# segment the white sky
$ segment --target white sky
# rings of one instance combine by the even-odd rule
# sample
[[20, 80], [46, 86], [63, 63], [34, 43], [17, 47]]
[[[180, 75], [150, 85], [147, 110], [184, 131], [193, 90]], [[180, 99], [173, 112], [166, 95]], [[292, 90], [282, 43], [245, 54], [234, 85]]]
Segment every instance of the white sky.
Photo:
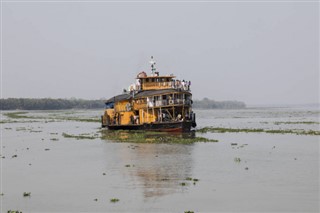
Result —
[[160, 75], [173, 73], [181, 80], [192, 80], [193, 99], [201, 99], [205, 97], [216, 100], [237, 100], [252, 104], [294, 104], [319, 103], [319, 2], [314, 1], [286, 2], [266, 1], [200, 2], [101, 2], [15, 1], [3, 1], [2, 6], [2, 98], [17, 97], [41, 98], [45, 97], [58, 98], [78, 98], [91, 99], [108, 98], [120, 93], [132, 83], [137, 73], [143, 70], [149, 73], [149, 61], [151, 54], [155, 57]]

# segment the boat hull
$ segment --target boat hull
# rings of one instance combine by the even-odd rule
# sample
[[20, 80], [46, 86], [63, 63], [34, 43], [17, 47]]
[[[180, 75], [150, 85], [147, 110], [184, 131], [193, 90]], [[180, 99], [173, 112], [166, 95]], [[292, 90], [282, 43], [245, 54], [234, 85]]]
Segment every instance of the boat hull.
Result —
[[118, 125], [108, 125], [104, 127], [106, 127], [110, 130], [143, 130], [154, 131], [173, 132], [186, 132], [190, 131], [192, 126], [192, 122], [190, 121], [180, 121], [178, 122], [172, 122], [152, 123], [138, 124]]

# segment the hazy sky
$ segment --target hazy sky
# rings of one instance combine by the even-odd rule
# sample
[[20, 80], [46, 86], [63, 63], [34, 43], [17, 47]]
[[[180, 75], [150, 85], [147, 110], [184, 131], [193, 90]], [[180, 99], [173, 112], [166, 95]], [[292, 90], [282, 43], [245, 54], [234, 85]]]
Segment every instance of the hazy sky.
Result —
[[131, 84], [139, 71], [150, 72], [149, 61], [151, 54], [155, 57], [160, 74], [174, 73], [179, 79], [192, 80], [193, 99], [201, 99], [205, 97], [216, 100], [239, 100], [251, 104], [299, 104], [319, 102], [319, 2], [265, 2], [260, 1], [250, 2], [246, 1], [236, 2], [140, 2], [43, 2], [4, 1], [2, 5], [2, 98], [18, 97], [41, 98], [45, 97], [58, 98], [78, 98], [91, 99], [108, 98], [120, 93]]

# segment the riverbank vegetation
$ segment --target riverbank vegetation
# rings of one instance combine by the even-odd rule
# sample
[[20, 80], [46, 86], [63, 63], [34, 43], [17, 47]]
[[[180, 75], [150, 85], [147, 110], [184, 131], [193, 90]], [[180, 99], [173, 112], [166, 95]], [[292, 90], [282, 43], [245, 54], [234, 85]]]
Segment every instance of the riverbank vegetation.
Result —
[[[6, 99], [0, 99], [0, 110], [53, 110], [76, 109], [102, 109], [105, 107], [104, 100], [94, 100], [72, 99], [59, 99], [43, 98], [39, 99], [27, 98], [10, 98]], [[207, 98], [202, 99], [204, 100], [195, 100], [193, 103], [193, 108], [197, 109], [241, 109], [246, 107], [245, 103], [237, 101], [217, 101], [211, 100]]]
[[72, 99], [58, 99], [44, 98], [40, 99], [24, 98], [9, 98], [7, 99], [0, 99], [0, 110], [50, 110], [73, 109], [95, 109], [104, 108], [104, 101], [102, 100], [94, 100]]
[[242, 109], [246, 108], [246, 104], [244, 102], [236, 101], [219, 101], [211, 100], [207, 98], [205, 98], [201, 100], [194, 100], [193, 104], [193, 108], [198, 109]]

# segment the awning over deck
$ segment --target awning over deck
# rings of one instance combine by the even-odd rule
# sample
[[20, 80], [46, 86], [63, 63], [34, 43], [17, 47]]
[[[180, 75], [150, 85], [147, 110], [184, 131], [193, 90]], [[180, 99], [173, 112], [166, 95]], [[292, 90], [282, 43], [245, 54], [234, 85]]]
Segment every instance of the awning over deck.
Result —
[[106, 104], [111, 103], [118, 102], [123, 100], [127, 100], [131, 98], [132, 96], [129, 94], [120, 94], [122, 95], [118, 95], [113, 97], [109, 99], [105, 102]]

